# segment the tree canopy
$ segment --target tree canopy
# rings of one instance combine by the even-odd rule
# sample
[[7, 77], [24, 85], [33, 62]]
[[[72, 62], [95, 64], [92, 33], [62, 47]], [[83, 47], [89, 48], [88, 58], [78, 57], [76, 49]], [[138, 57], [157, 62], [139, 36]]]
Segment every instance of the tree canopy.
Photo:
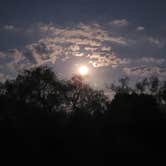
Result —
[[57, 159], [66, 157], [69, 160], [76, 159], [81, 162], [83, 157], [85, 161], [94, 160], [98, 163], [98, 160], [103, 159], [108, 152], [131, 152], [164, 151], [166, 148], [165, 137], [166, 121], [166, 82], [161, 82], [158, 78], [154, 77], [147, 78], [140, 81], [131, 87], [129, 78], [121, 78], [118, 84], [113, 84], [107, 88], [114, 90], [114, 96], [112, 100], [108, 98], [103, 90], [97, 90], [88, 85], [80, 75], [75, 75], [69, 80], [60, 80], [48, 66], [43, 66], [22, 71], [15, 80], [8, 80], [4, 83], [0, 83], [0, 128], [11, 131], [3, 134], [0, 140], [1, 149], [5, 151], [6, 149], [11, 152], [11, 149], [18, 149], [20, 152], [35, 153], [53, 152]]

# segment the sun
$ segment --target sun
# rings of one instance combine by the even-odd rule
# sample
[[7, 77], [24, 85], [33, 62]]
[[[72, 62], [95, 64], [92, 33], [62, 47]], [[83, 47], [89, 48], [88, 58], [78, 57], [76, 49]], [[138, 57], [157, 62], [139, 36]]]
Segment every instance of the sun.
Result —
[[83, 76], [88, 75], [89, 72], [89, 68], [86, 66], [81, 66], [79, 69], [79, 74]]

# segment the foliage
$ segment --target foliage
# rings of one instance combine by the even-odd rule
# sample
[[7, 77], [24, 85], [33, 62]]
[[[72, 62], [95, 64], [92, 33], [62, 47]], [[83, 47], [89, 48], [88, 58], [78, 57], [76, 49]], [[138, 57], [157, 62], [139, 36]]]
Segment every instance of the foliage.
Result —
[[101, 112], [107, 109], [108, 100], [103, 91], [94, 90], [88, 85], [83, 82], [83, 77], [75, 75], [70, 81], [59, 80], [56, 76], [48, 67], [44, 66], [45, 67], [40, 67], [29, 70], [26, 70], [19, 74], [15, 80], [7, 81], [2, 86], [1, 90], [1, 94], [5, 95], [7, 99], [33, 104], [39, 107], [43, 108], [47, 111], [58, 111], [63, 109], [64, 111], [69, 112], [79, 110], [85, 110], [90, 112], [94, 112], [96, 111]]
[[41, 154], [49, 152], [53, 153], [56, 159], [66, 164], [70, 161], [78, 161], [83, 165], [87, 164], [91, 160], [93, 164], [105, 159], [105, 154], [109, 155], [109, 152], [140, 152], [163, 151], [166, 149], [165, 137], [166, 121], [166, 114], [165, 110], [166, 100], [166, 82], [160, 82], [156, 77], [147, 78], [137, 83], [132, 88], [129, 84], [129, 78], [122, 78], [117, 85], [112, 84], [109, 88], [115, 91], [114, 99], [111, 102], [102, 90], [95, 90], [87, 84], [81, 76], [76, 75], [69, 80], [59, 80], [54, 73], [47, 66], [35, 68], [30, 70], [26, 70], [19, 74], [15, 80], [8, 80], [4, 83], [0, 83], [0, 129], [8, 132], [1, 133], [0, 142], [1, 150], [14, 154], [16, 149], [22, 153], [39, 153]]

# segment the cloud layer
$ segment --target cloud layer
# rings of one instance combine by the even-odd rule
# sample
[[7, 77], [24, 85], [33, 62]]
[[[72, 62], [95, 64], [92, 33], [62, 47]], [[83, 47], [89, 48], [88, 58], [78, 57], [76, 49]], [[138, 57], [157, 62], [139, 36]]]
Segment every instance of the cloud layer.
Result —
[[[118, 68], [118, 70], [129, 76], [135, 76], [139, 77], [144, 76], [155, 74], [159, 76], [164, 77], [166, 73], [166, 58], [156, 57], [150, 55], [150, 50], [147, 55], [146, 47], [154, 49], [162, 49], [165, 45], [165, 41], [160, 38], [159, 37], [145, 34], [145, 26], [134, 26], [126, 19], [117, 19], [112, 21], [106, 25], [95, 24], [85, 24], [81, 23], [77, 25], [67, 26], [61, 26], [51, 23], [47, 24], [39, 23], [34, 26], [29, 27], [23, 31], [23, 28], [16, 28], [14, 25], [5, 25], [0, 28], [1, 31], [9, 31], [14, 33], [17, 29], [17, 33], [22, 32], [33, 35], [33, 34], [38, 33], [39, 39], [33, 42], [26, 45], [20, 49], [11, 49], [7, 51], [0, 51], [0, 81], [5, 79], [16, 75], [18, 71], [22, 70], [22, 69], [45, 64], [56, 64], [58, 60], [65, 62], [73, 58], [81, 58], [81, 60], [87, 62], [95, 68], [99, 68], [106, 67], [112, 69]], [[135, 53], [140, 53], [140, 59], [138, 55], [135, 59], [134, 54], [128, 54], [133, 48]], [[129, 33], [129, 28], [131, 30]]]
[[24, 52], [23, 50], [23, 55], [27, 58], [33, 63], [40, 65], [48, 62], [55, 63], [58, 58], [68, 59], [75, 56], [84, 58], [89, 59], [89, 63], [93, 65], [94, 67], [98, 67], [112, 65], [114, 66], [126, 62], [125, 59], [120, 59], [114, 55], [112, 50], [111, 43], [122, 45], [127, 45], [127, 40], [120, 36], [110, 36], [107, 31], [103, 29], [100, 25], [96, 24], [89, 25], [81, 24], [75, 27], [59, 27], [52, 24], [39, 24], [39, 30], [43, 37], [37, 42], [26, 46]]

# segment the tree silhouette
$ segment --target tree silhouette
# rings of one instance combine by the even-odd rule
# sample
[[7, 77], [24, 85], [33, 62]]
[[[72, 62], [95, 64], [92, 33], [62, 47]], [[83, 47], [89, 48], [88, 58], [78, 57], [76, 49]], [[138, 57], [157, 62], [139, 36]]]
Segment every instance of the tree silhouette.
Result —
[[16, 79], [0, 83], [0, 128], [10, 132], [4, 133], [0, 139], [0, 145], [2, 150], [12, 151], [10, 149], [18, 149], [22, 152], [32, 153], [33, 152], [38, 153], [51, 152], [55, 154], [56, 158], [80, 161], [84, 160], [86, 162], [93, 159], [97, 164], [100, 159], [104, 159], [106, 154], [110, 152], [142, 151], [160, 151], [166, 148], [164, 132], [166, 128], [165, 113], [166, 97], [166, 82], [162, 82], [155, 77], [146, 78], [141, 81], [137, 82], [135, 86], [130, 87], [129, 78], [121, 78], [117, 84], [112, 84], [110, 88], [116, 92], [111, 102], [102, 90], [97, 90], [88, 85], [80, 75], [75, 75], [69, 80], [60, 80], [51, 69], [45, 66], [34, 68], [29, 70], [25, 70], [18, 75]]
[[71, 80], [72, 93], [71, 102], [73, 110], [73, 111], [82, 110], [82, 111], [85, 110], [88, 112], [93, 113], [91, 114], [97, 113], [101, 113], [107, 110], [107, 105], [108, 107], [109, 102], [108, 98], [104, 95], [104, 92], [100, 90], [96, 90], [92, 89], [89, 85], [84, 83], [83, 79], [81, 76], [75, 75]]
[[6, 91], [5, 94], [9, 99], [13, 99], [18, 101], [22, 101], [22, 102], [34, 104], [42, 108], [44, 108], [50, 111], [55, 108], [61, 105], [64, 101], [66, 97], [65, 98], [65, 93], [67, 89], [67, 85], [65, 82], [59, 81], [55, 75], [48, 67], [44, 66], [45, 67], [40, 67], [29, 70], [26, 70], [17, 76], [16, 80], [8, 81], [6, 81], [4, 86]]
[[159, 95], [158, 96], [160, 104], [162, 108], [161, 108], [165, 113], [166, 111], [166, 81], [164, 81], [163, 84], [159, 89]]
[[92, 89], [89, 85], [84, 83], [84, 81], [82, 77], [78, 75], [73, 76], [71, 80], [67, 81], [59, 80], [54, 73], [46, 66], [41, 66], [43, 67], [33, 68], [30, 70], [25, 70], [17, 76], [16, 80], [6, 81], [1, 87], [1, 95], [3, 94], [10, 100], [20, 101], [24, 103], [28, 103], [33, 104], [48, 111], [56, 111], [63, 110], [69, 112], [79, 110], [85, 110], [92, 113], [97, 112], [102, 112], [107, 109], [108, 99], [104, 94], [104, 92], [100, 90], [96, 90]]
[[112, 86], [108, 87], [117, 94], [119, 93], [122, 94], [128, 94], [133, 92], [132, 88], [129, 87], [129, 78], [127, 77], [123, 77], [125, 78], [121, 78], [118, 83], [117, 85], [113, 84], [110, 85]]

